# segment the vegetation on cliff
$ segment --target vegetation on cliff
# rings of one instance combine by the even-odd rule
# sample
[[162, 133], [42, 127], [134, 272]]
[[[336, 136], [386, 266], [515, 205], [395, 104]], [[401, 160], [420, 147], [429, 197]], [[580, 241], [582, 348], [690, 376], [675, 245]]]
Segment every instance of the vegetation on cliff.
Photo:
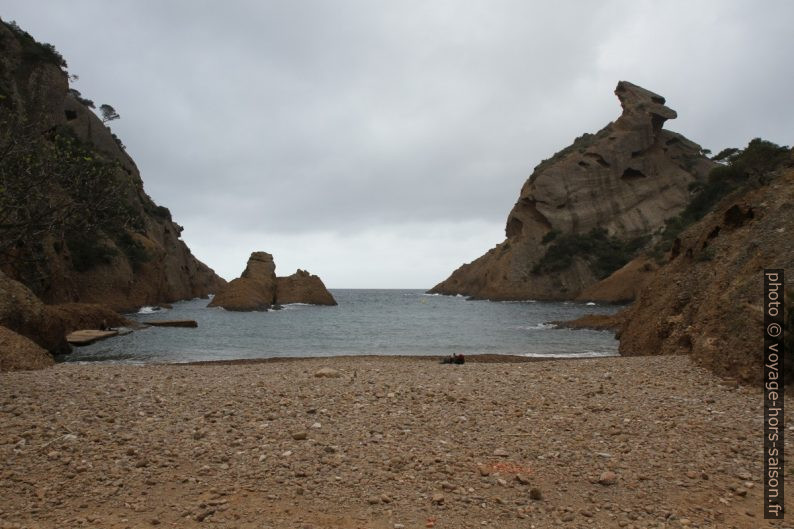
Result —
[[[790, 234], [794, 231], [794, 216], [790, 213], [794, 200], [794, 151], [756, 138], [744, 149], [730, 149], [723, 165], [715, 170], [684, 211], [664, 232], [671, 244], [666, 261], [640, 291], [635, 302], [621, 314], [620, 351], [623, 355], [654, 354], [689, 354], [698, 363], [708, 367], [718, 374], [751, 383], [760, 382], [762, 374], [763, 299], [761, 288], [764, 269], [783, 269], [789, 280], [793, 276], [794, 248]], [[785, 333], [794, 333], [794, 291], [787, 289]], [[794, 382], [794, 358], [786, 363], [785, 379]]]
[[583, 234], [561, 234], [557, 231], [551, 231], [543, 238], [541, 242], [548, 245], [545, 253], [532, 270], [534, 274], [547, 274], [569, 269], [577, 258], [585, 261], [598, 279], [605, 278], [629, 262], [644, 245], [649, 237], [639, 237], [628, 240], [623, 240], [610, 235], [602, 228], [593, 228], [590, 232]]
[[741, 192], [752, 187], [757, 187], [768, 183], [771, 173], [788, 159], [789, 153], [788, 148], [756, 137], [744, 149], [726, 148], [712, 158], [721, 164], [710, 171], [708, 179], [704, 182], [695, 182], [689, 186], [693, 197], [680, 214], [666, 221], [660, 240], [653, 249], [653, 253], [658, 257], [664, 252], [671, 250], [674, 241], [682, 231], [701, 219], [708, 213], [726, 196], [733, 192]]
[[140, 173], [117, 136], [105, 124], [119, 117], [112, 105], [102, 104], [96, 114], [94, 103], [68, 84], [77, 77], [66, 74], [66, 62], [51, 44], [40, 43], [13, 23], [0, 22], [0, 270], [27, 286], [46, 303], [80, 302], [105, 303], [116, 309], [131, 309], [141, 305], [207, 295], [226, 283], [195, 258], [179, 237], [183, 229], [172, 221], [170, 210], [154, 203], [144, 190]]

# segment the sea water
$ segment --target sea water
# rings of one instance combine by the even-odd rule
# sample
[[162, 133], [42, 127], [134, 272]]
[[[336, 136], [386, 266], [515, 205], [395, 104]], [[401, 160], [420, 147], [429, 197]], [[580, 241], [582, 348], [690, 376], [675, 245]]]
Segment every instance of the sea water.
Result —
[[617, 354], [617, 343], [612, 332], [561, 329], [551, 325], [550, 321], [571, 319], [587, 314], [612, 314], [619, 308], [612, 306], [570, 302], [497, 302], [468, 300], [461, 296], [428, 295], [421, 290], [336, 290], [330, 290], [339, 304], [331, 307], [296, 304], [265, 312], [236, 312], [206, 307], [208, 300], [198, 299], [175, 303], [173, 309], [161, 310], [146, 308], [128, 318], [143, 322], [159, 319], [189, 319], [198, 321], [198, 328], [151, 327], [75, 349], [72, 354], [60, 357], [60, 361], [109, 361], [138, 363], [159, 362], [180, 362], [283, 357], [353, 355], [395, 355], [506, 354], [545, 357], [608, 356]]

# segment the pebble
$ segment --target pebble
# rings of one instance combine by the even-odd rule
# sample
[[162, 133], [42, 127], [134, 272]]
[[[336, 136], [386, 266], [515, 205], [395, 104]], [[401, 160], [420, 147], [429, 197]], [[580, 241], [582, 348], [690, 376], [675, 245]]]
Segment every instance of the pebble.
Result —
[[[517, 364], [466, 364], [466, 369], [442, 370], [427, 360], [370, 357], [302, 360], [223, 366], [143, 366], [58, 364], [41, 372], [0, 373], [0, 421], [4, 442], [0, 442], [0, 525], [30, 526], [31, 517], [42, 527], [147, 527], [154, 518], [163, 526], [203, 525], [217, 527], [246, 526], [246, 520], [266, 520], [264, 527], [463, 527], [484, 526], [502, 529], [568, 527], [681, 527], [665, 513], [686, 513], [692, 527], [755, 527], [744, 511], [757, 512], [763, 489], [751, 477], [760, 476], [763, 462], [755, 460], [757, 392], [720, 388], [707, 373], [684, 357], [637, 357], [566, 362], [564, 379], [556, 362]], [[318, 369], [331, 365], [352, 376], [342, 384], [312, 376]], [[597, 390], [607, 369], [613, 376], [600, 395]], [[614, 474], [614, 487], [598, 485], [607, 472]], [[701, 509], [709, 491], [714, 490], [713, 506]], [[704, 414], [704, 398], [710, 394], [715, 400]], [[93, 520], [92, 509], [102, 509], [103, 519]], [[118, 507], [118, 514], [108, 514], [102, 505]], [[304, 431], [305, 441], [292, 435]]]
[[618, 477], [614, 472], [610, 471], [605, 471], [599, 477], [598, 481], [601, 485], [608, 486], [614, 485], [617, 481]]

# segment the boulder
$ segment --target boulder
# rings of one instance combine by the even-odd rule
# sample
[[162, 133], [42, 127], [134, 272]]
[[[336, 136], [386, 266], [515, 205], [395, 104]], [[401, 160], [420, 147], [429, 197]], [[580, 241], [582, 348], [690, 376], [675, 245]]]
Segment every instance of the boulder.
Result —
[[302, 303], [317, 305], [337, 305], [337, 303], [320, 278], [316, 275], [312, 275], [307, 271], [298, 269], [296, 273], [290, 276], [277, 278], [276, 289], [276, 300], [278, 304]]
[[595, 134], [585, 134], [575, 140], [573, 144], [540, 163], [522, 188], [517, 202], [507, 218], [506, 240], [473, 262], [462, 266], [429, 292], [445, 294], [460, 294], [482, 299], [507, 300], [536, 299], [573, 299], [602, 278], [589, 256], [579, 252], [561, 269], [543, 272], [536, 268], [554, 242], [554, 235], [589, 236], [594, 229], [603, 229], [609, 237], [626, 242], [651, 234], [683, 209], [690, 199], [689, 184], [704, 180], [715, 164], [703, 155], [701, 147], [681, 135], [662, 128], [665, 121], [676, 117], [676, 112], [667, 107], [663, 97], [626, 81], [620, 81], [615, 91], [623, 110], [621, 117]]
[[135, 327], [139, 325], [104, 305], [83, 303], [66, 303], [45, 307], [49, 314], [61, 321], [66, 334], [76, 330], [109, 328], [116, 327]]
[[55, 314], [29, 289], [19, 282], [12, 279], [0, 271], [0, 325], [33, 341], [41, 347], [54, 354], [67, 353], [72, 350], [65, 339], [67, 331], [63, 321]]
[[232, 281], [218, 292], [208, 305], [208, 307], [221, 307], [227, 310], [238, 311], [261, 311], [269, 309], [275, 302], [276, 292], [276, 284], [275, 265], [272, 255], [265, 252], [253, 252], [248, 260], [247, 265], [240, 277]]
[[7, 371], [42, 369], [53, 365], [54, 361], [52, 356], [43, 348], [28, 338], [16, 333], [4, 326], [0, 326], [0, 372]]

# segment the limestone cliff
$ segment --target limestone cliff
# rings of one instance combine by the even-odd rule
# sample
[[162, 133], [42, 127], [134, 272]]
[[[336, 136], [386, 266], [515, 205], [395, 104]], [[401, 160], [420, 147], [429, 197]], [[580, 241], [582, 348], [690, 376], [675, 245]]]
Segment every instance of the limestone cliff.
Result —
[[193, 256], [180, 237], [182, 228], [171, 219], [169, 209], [156, 205], [144, 191], [140, 173], [121, 142], [92, 110], [93, 103], [70, 88], [64, 60], [52, 46], [39, 43], [16, 26], [0, 22], [0, 175], [4, 184], [0, 196], [0, 269], [24, 284], [46, 303], [84, 302], [105, 304], [117, 310], [208, 295], [226, 282]]
[[583, 135], [570, 146], [539, 164], [521, 190], [519, 198], [507, 219], [506, 240], [473, 262], [460, 267], [447, 279], [432, 289], [433, 293], [468, 295], [477, 298], [499, 300], [532, 299], [573, 299], [585, 289], [627, 262], [651, 234], [663, 226], [665, 220], [678, 214], [691, 198], [688, 188], [694, 181], [702, 181], [715, 164], [701, 154], [701, 148], [681, 135], [662, 128], [666, 120], [676, 118], [676, 113], [665, 105], [665, 98], [628, 82], [620, 81], [615, 91], [623, 110], [622, 115], [597, 133]]
[[[760, 382], [763, 372], [763, 269], [783, 268], [789, 285], [794, 275], [794, 155], [788, 163], [762, 178], [743, 192], [736, 192], [724, 199], [710, 213], [688, 228], [674, 241], [669, 262], [659, 269], [631, 306], [621, 314], [620, 351], [621, 355], [664, 354], [690, 354], [694, 360], [721, 375], [752, 383]], [[786, 311], [788, 322], [785, 332], [790, 337], [794, 331], [794, 290], [788, 290]], [[794, 374], [794, 362], [787, 362], [788, 376]]]
[[302, 303], [320, 305], [336, 305], [336, 302], [319, 277], [303, 270], [299, 270], [293, 275], [286, 277], [276, 277], [273, 256], [265, 252], [253, 252], [241, 277], [233, 280], [214, 297], [208, 305], [210, 307], [221, 307], [227, 310], [238, 311], [262, 311], [278, 305], [293, 303]]

